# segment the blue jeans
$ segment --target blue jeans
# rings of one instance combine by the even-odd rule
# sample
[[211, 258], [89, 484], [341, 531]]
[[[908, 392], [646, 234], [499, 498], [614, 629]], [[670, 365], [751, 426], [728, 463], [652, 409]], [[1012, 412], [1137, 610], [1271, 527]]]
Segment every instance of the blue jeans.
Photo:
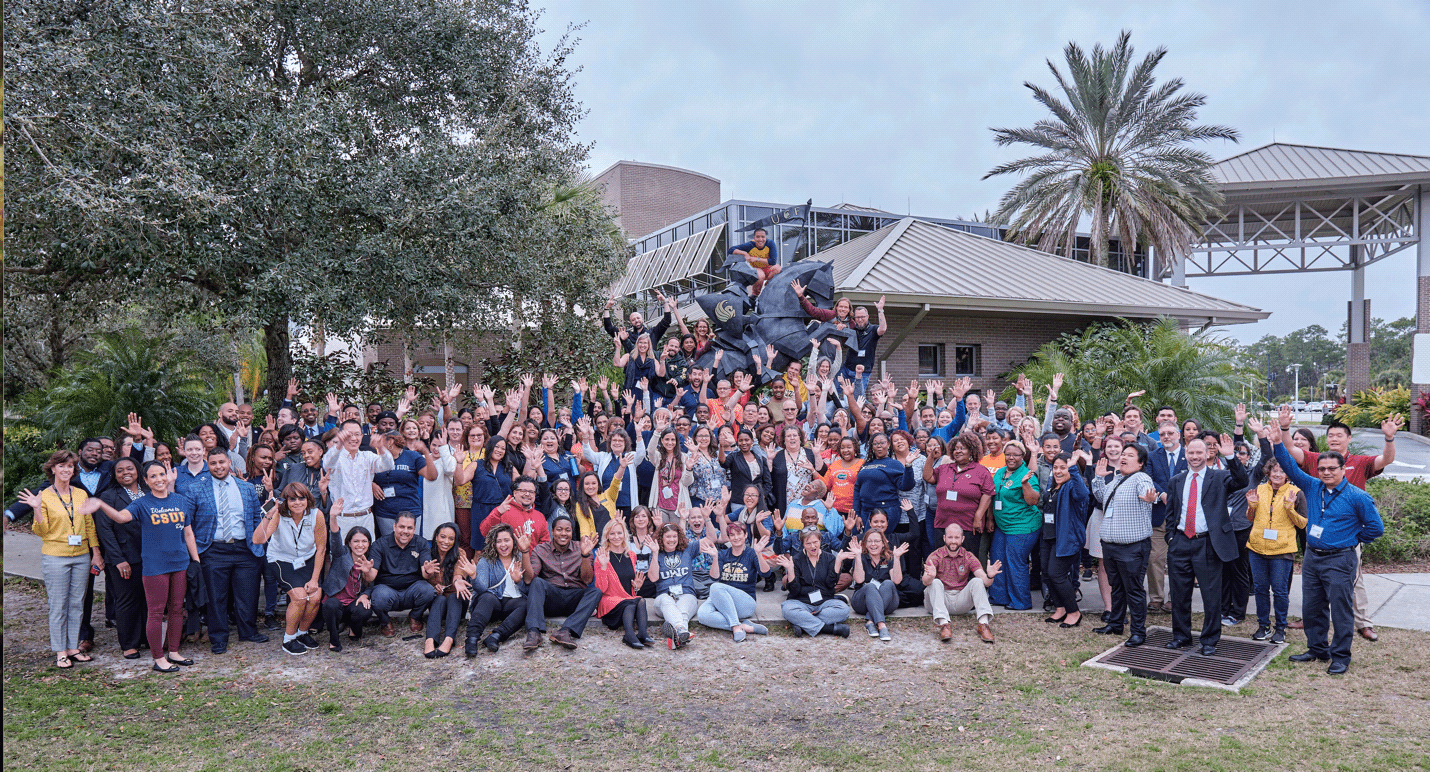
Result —
[[989, 564], [995, 560], [1002, 561], [1002, 570], [995, 578], [988, 592], [990, 603], [1005, 606], [1011, 610], [1027, 610], [1032, 608], [1030, 589], [1030, 559], [1040, 537], [1040, 532], [1013, 535], [994, 529], [989, 555]]
[[752, 618], [756, 611], [756, 599], [743, 591], [717, 581], [710, 586], [709, 597], [697, 610], [697, 619], [703, 626], [730, 631], [735, 624], [741, 624], [743, 620]]
[[842, 378], [847, 378], [855, 385], [855, 397], [863, 397], [867, 391], [868, 384], [872, 373], [867, 369], [863, 374], [856, 374], [855, 370], [849, 367], [842, 367], [838, 375]]
[[1269, 558], [1252, 551], [1248, 555], [1252, 577], [1259, 625], [1263, 627], [1270, 627], [1270, 614], [1274, 603], [1276, 619], [1275, 627], [1280, 630], [1286, 628], [1289, 603], [1289, 590], [1294, 567], [1294, 560], [1283, 558]]

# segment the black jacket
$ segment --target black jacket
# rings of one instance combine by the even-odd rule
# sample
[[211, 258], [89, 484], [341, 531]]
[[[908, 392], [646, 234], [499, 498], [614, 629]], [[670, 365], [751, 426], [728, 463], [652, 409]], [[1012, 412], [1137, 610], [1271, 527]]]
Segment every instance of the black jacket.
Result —
[[[755, 485], [761, 490], [761, 508], [769, 508], [773, 499], [770, 469], [766, 461], [757, 454], [754, 454], [756, 467], [752, 468], [746, 461], [740, 451], [736, 450], [729, 453], [722, 463], [729, 473], [731, 500], [743, 502], [743, 491], [750, 485]], [[758, 469], [758, 478], [753, 474]]]
[[788, 599], [809, 602], [810, 591], [819, 591], [822, 597], [820, 602], [836, 597], [835, 588], [838, 578], [834, 554], [827, 550], [822, 551], [816, 565], [812, 566], [802, 549], [789, 555], [795, 567], [794, 578], [787, 586]]
[[[128, 562], [134, 570], [136, 577], [142, 558], [141, 526], [137, 519], [132, 519], [126, 523], [117, 523], [100, 512], [96, 512], [93, 517], [104, 560], [107, 565], [115, 565], [122, 562]], [[129, 506], [132, 501], [126, 491], [117, 485], [104, 489], [99, 496], [100, 500], [119, 511]]]
[[[786, 511], [788, 505], [787, 494], [789, 469], [786, 461], [784, 449], [780, 448], [767, 463], [770, 474], [770, 497], [766, 502], [770, 507], [772, 511], [782, 514]], [[812, 450], [803, 447], [802, 451], [808, 461], [813, 465], [817, 465], [817, 461]], [[742, 494], [732, 488], [732, 500], [742, 500]]]
[[[1247, 482], [1247, 474], [1244, 466], [1233, 457], [1227, 464], [1228, 469], [1214, 469], [1206, 466], [1200, 471], [1201, 477], [1198, 501], [1207, 521], [1208, 536], [1217, 555], [1224, 563], [1238, 559], [1239, 553], [1234, 525], [1229, 514], [1228, 500], [1231, 493], [1245, 489]], [[1165, 523], [1166, 537], [1169, 544], [1180, 530], [1185, 507], [1182, 497], [1182, 490], [1191, 471], [1189, 470], [1173, 477], [1168, 487], [1167, 515]]]

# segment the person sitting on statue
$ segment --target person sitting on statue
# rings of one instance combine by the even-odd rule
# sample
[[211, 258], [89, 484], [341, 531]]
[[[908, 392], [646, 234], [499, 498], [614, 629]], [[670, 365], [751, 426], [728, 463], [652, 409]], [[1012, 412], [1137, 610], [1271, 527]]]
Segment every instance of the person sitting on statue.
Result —
[[732, 247], [728, 251], [728, 255], [742, 255], [749, 266], [760, 276], [751, 289], [751, 297], [758, 296], [765, 283], [782, 271], [778, 263], [778, 247], [769, 241], [766, 229], [760, 228], [754, 231], [752, 240]]

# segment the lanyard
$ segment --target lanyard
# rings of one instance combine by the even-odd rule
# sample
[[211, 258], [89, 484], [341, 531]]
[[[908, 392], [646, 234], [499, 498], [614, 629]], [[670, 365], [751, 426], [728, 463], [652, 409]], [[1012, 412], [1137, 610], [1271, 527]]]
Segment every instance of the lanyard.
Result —
[[75, 510], [73, 500], [73, 488], [71, 488], [68, 501], [60, 497], [56, 491], [56, 498], [60, 501], [66, 512], [71, 525], [70, 532], [73, 533], [76, 531], [75, 516]]
[[1326, 490], [1323, 484], [1320, 492], [1321, 514], [1324, 517], [1327, 507], [1335, 503], [1342, 491], [1342, 489], [1338, 487], [1332, 494], [1328, 502], [1326, 498]]

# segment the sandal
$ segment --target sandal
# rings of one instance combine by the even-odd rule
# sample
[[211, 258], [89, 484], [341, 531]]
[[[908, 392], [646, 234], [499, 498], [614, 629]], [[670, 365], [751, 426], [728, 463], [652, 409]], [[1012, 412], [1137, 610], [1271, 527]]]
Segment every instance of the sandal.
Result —
[[92, 662], [94, 658], [90, 655], [82, 653], [78, 653], [69, 657], [72, 661], [76, 662], [85, 663]]
[[73, 664], [69, 656], [61, 654], [56, 657], [55, 667], [62, 669], [69, 669], [73, 667]]

